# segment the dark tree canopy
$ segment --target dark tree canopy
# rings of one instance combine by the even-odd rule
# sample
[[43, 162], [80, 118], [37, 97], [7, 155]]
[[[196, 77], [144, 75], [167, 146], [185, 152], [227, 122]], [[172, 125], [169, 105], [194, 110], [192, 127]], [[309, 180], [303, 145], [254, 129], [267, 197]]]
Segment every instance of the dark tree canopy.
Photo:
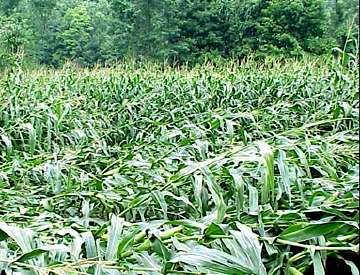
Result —
[[20, 51], [22, 57], [28, 64], [60, 66], [69, 60], [83, 66], [89, 66], [99, 63], [109, 63], [127, 58], [153, 60], [193, 64], [209, 58], [241, 58], [251, 54], [260, 55], [270, 55], [298, 56], [306, 53], [319, 55], [329, 52], [336, 47], [355, 54], [357, 50], [358, 18], [358, 2], [354, 0], [193, 0], [91, 0], [84, 1], [56, 0], [2, 0], [0, 4], [0, 48], [1, 66], [5, 66], [18, 57]]

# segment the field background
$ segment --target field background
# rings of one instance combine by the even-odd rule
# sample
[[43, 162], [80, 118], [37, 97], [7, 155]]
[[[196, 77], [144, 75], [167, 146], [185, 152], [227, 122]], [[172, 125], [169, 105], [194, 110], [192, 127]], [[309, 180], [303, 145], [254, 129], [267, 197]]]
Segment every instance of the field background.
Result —
[[340, 269], [345, 274], [359, 274], [359, 182], [359, 123], [358, 72], [356, 67], [342, 65], [334, 60], [318, 58], [283, 60], [269, 58], [260, 63], [250, 59], [241, 63], [231, 62], [219, 66], [208, 63], [192, 68], [177, 69], [153, 64], [123, 64], [110, 68], [49, 70], [23, 71], [18, 69], [3, 75], [0, 81], [0, 269], [7, 274], [321, 274], [332, 274]]

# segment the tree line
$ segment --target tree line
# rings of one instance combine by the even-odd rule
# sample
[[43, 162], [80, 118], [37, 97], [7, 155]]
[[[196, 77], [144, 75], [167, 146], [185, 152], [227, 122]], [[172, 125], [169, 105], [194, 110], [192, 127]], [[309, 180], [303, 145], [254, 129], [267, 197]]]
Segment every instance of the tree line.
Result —
[[343, 49], [351, 53], [356, 53], [358, 46], [358, 0], [353, 0], [0, 0], [0, 68], [19, 61], [35, 66], [44, 65], [59, 67], [69, 60], [83, 66], [110, 63], [125, 59], [166, 61], [173, 64], [196, 63], [209, 59], [234, 58], [243, 58], [249, 55], [264, 56], [268, 55], [297, 56], [308, 54], [320, 55], [328, 52], [335, 48]]

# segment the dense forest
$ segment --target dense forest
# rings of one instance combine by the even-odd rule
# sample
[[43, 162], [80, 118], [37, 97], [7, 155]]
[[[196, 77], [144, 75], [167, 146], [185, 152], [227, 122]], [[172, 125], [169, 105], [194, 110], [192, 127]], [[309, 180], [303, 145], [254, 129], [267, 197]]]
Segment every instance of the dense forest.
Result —
[[286, 56], [301, 56], [308, 53], [317, 55], [335, 53], [337, 49], [356, 54], [358, 34], [358, 0], [174, 0], [0, 0], [0, 66], [4, 67], [20, 61], [28, 66], [49, 65], [57, 68], [70, 61], [81, 66], [92, 66], [96, 64], [106, 64], [125, 59], [139, 60], [164, 61], [173, 64], [192, 64], [206, 60], [220, 60], [224, 58], [240, 59], [252, 54], [260, 57], [269, 55]]

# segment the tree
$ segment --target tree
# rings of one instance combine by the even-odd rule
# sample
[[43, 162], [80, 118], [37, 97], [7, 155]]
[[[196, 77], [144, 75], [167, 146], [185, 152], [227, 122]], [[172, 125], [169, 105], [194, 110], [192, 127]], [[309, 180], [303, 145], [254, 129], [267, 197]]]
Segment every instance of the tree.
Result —
[[21, 0], [1, 0], [0, 3], [0, 11], [2, 11], [5, 15], [9, 16], [18, 6]]
[[56, 0], [31, 0], [26, 5], [22, 4], [26, 7], [23, 9], [29, 12], [23, 12], [23, 16], [28, 18], [29, 22], [31, 22], [31, 27], [33, 30], [33, 37], [28, 46], [28, 50], [36, 61], [39, 63], [47, 64], [51, 64], [50, 55], [49, 42], [52, 35], [54, 35], [52, 27], [51, 21], [53, 17], [53, 11], [56, 5]]
[[175, 1], [173, 18], [173, 22], [177, 27], [173, 32], [169, 34], [169, 46], [171, 50], [170, 58], [182, 62], [188, 61], [195, 62], [200, 59], [205, 55], [209, 53], [215, 55], [226, 56], [228, 52], [228, 48], [226, 39], [226, 35], [229, 29], [230, 25], [227, 14], [227, 1], [208, 1], [204, 0], [184, 1]]
[[332, 0], [328, 2], [330, 10], [331, 16], [331, 20], [328, 28], [329, 34], [338, 42], [338, 46], [342, 49], [350, 53], [356, 53], [358, 45], [357, 44], [359, 28], [359, 2], [356, 0]]
[[135, 21], [132, 44], [136, 55], [150, 59], [155, 58], [161, 59], [164, 58], [163, 52], [166, 42], [166, 26], [165, 9], [171, 9], [170, 3], [169, 1], [155, 0], [134, 0], [135, 10]]
[[102, 42], [101, 50], [104, 60], [116, 60], [124, 57], [133, 53], [133, 36], [135, 21], [136, 10], [133, 1], [125, 0], [110, 0], [108, 4], [109, 4], [108, 11], [104, 13], [106, 17], [107, 26], [106, 26], [102, 36], [106, 40]]
[[25, 49], [28, 43], [31, 36], [31, 30], [27, 21], [18, 14], [13, 14], [9, 16], [0, 16], [0, 68], [8, 67], [13, 65], [17, 62], [21, 62], [26, 56]]
[[89, 65], [88, 58], [89, 60], [89, 46], [91, 38], [91, 33], [93, 29], [87, 10], [85, 5], [79, 5], [75, 7], [68, 9], [64, 17], [65, 26], [61, 33], [59, 34], [59, 38], [62, 43], [62, 54], [64, 58], [72, 60], [77, 62], [83, 65]]
[[243, 2], [235, 9], [238, 11], [233, 18], [234, 22], [232, 29], [232, 33], [239, 33], [238, 37], [233, 38], [235, 54], [242, 56], [247, 55], [251, 52], [260, 52], [277, 54], [298, 55], [305, 51], [320, 53], [324, 52], [324, 47], [320, 49], [314, 49], [311, 45], [311, 41], [319, 39], [326, 39], [326, 24], [327, 20], [326, 7], [323, 0], [274, 0], [270, 1], [264, 0], [252, 0]]
[[0, 0], [1, 31], [0, 52], [3, 64], [23, 52], [28, 61], [44, 65], [61, 66], [68, 58], [84, 66], [91, 66], [97, 63], [110, 63], [122, 59], [130, 58], [195, 64], [209, 58], [242, 58], [255, 52], [259, 56], [274, 54], [297, 56], [307, 52], [313, 54], [323, 54], [336, 46], [350, 53], [356, 53], [358, 46], [358, 0]]

